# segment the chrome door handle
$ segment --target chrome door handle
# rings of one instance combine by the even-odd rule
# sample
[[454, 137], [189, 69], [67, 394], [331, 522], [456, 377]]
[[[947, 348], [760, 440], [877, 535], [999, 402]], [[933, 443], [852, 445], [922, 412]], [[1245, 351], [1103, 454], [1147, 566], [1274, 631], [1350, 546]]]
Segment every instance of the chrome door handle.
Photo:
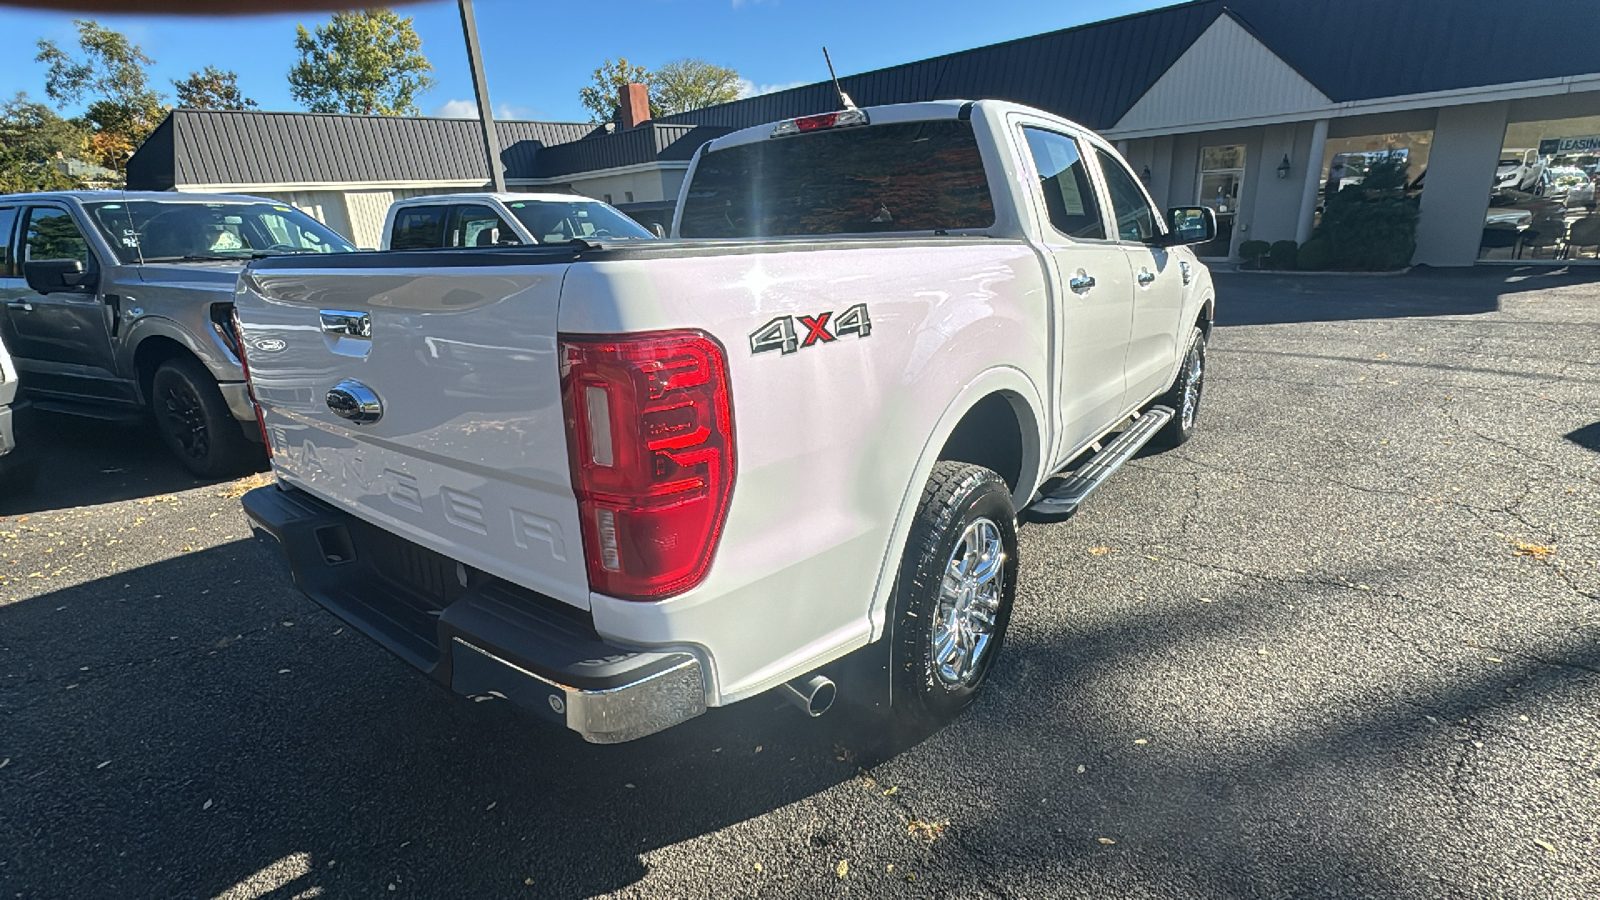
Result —
[[1156, 278], [1155, 274], [1147, 270], [1141, 270], [1137, 276], [1137, 282], [1142, 287], [1148, 287]]
[[1095, 279], [1087, 274], [1084, 270], [1080, 269], [1077, 273], [1070, 278], [1068, 282], [1069, 288], [1074, 292], [1080, 294], [1085, 294], [1097, 285]]
[[8, 308], [26, 312], [30, 312], [34, 309], [31, 303], [24, 301], [11, 301], [6, 304]]

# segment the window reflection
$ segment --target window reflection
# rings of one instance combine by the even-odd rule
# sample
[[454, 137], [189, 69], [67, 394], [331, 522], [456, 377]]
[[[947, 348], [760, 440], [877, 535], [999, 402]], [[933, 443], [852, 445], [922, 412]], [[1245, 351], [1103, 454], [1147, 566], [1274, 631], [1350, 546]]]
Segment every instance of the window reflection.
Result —
[[1489, 192], [1478, 258], [1483, 259], [1590, 259], [1600, 257], [1600, 218], [1596, 206], [1596, 194], [1600, 187], [1600, 116], [1510, 123], [1507, 127]]

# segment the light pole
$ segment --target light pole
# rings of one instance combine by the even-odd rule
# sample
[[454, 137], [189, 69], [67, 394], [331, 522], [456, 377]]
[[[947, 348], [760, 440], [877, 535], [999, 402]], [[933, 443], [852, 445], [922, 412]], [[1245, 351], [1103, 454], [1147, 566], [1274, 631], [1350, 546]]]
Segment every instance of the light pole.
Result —
[[482, 128], [492, 190], [500, 194], [507, 190], [503, 171], [500, 161], [498, 138], [495, 130], [490, 100], [478, 40], [471, 0], [458, 0], [465, 36], [469, 67], [472, 75]]

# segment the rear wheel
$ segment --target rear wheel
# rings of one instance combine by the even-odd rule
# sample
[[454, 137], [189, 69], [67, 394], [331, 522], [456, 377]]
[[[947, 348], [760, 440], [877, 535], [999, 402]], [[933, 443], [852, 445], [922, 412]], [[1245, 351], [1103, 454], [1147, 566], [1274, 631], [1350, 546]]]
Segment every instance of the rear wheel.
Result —
[[1010, 490], [1002, 478], [990, 469], [955, 461], [938, 462], [926, 487], [908, 541], [894, 597], [892, 648], [892, 709], [897, 722], [923, 730], [949, 721], [969, 705], [982, 687], [1002, 646], [1011, 613], [1016, 581], [1017, 551], [1015, 519]]
[[151, 405], [157, 429], [164, 443], [192, 473], [203, 478], [215, 478], [242, 473], [255, 458], [255, 450], [229, 409], [210, 373], [195, 359], [177, 357], [163, 362], [152, 378]]

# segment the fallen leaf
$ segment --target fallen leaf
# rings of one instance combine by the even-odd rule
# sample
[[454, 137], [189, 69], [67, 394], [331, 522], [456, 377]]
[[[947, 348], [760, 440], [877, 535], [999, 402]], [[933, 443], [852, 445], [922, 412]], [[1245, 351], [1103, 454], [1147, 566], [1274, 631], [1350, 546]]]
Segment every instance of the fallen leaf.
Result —
[[931, 845], [942, 833], [949, 820], [936, 823], [926, 822], [912, 818], [908, 823], [908, 834], [918, 837]]
[[213, 802], [211, 799], [207, 799], [202, 806], [202, 811], [209, 810], [213, 806]]
[[493, 810], [497, 805], [497, 801], [491, 801], [486, 807], [486, 811]]
[[1148, 739], [1136, 739], [1134, 742], [1135, 745], [1144, 745], [1148, 744]]
[[1540, 545], [1519, 541], [1514, 541], [1514, 554], [1520, 556], [1528, 556], [1540, 560], [1544, 560], [1556, 553], [1556, 547]]
[[95, 766], [97, 770], [103, 769], [111, 764], [111, 760], [107, 760]]
[[1086, 771], [1086, 766], [1082, 764], [1078, 765], [1076, 770], [1078, 774], [1084, 774]]
[[1556, 848], [1550, 843], [1540, 839], [1533, 839], [1533, 843], [1548, 852], [1553, 854], [1556, 853]]
[[1092, 548], [1088, 551], [1090, 555], [1097, 556], [1112, 552], [1111, 548], [1104, 546], [1099, 546]]
[[837, 876], [842, 879], [848, 875], [849, 866], [848, 861], [841, 859], [835, 869]]
[[898, 786], [895, 786], [888, 789], [883, 792], [883, 796], [889, 796], [894, 794], [898, 792]]
[[1112, 839], [1104, 837], [1097, 838], [1099, 844], [1106, 845], [1115, 845], [1116, 841]]

